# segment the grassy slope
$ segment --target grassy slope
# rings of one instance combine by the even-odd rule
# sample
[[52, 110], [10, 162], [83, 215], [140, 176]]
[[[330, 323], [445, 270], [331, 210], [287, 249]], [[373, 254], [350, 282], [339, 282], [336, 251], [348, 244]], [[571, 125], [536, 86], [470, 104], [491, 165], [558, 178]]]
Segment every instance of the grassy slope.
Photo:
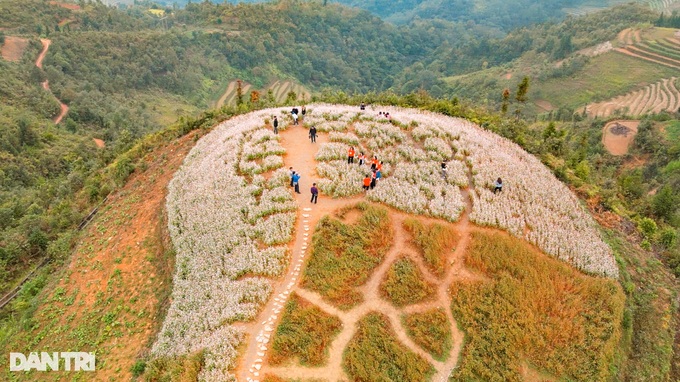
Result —
[[[142, 166], [145, 170], [132, 176], [125, 187], [112, 195], [91, 224], [82, 232], [70, 265], [58, 271], [58, 277], [51, 279], [31, 310], [32, 317], [17, 319], [8, 331], [3, 332], [0, 341], [4, 353], [11, 351], [62, 351], [66, 350], [95, 351], [97, 358], [97, 370], [94, 375], [59, 373], [56, 378], [82, 380], [94, 377], [99, 380], [129, 380], [132, 364], [146, 349], [164, 314], [163, 306], [170, 290], [173, 256], [163, 213], [165, 189], [174, 172], [195, 141], [194, 133], [170, 143], [146, 156]], [[5, 377], [23, 380], [43, 380], [44, 376], [34, 372], [27, 374], [6, 373]], [[3, 357], [0, 363], [5, 373], [7, 359]], [[16, 303], [23, 303], [21, 297]]]
[[585, 68], [576, 75], [565, 79], [553, 79], [542, 82], [538, 82], [534, 84], [533, 98], [540, 98], [548, 100], [555, 105], [576, 108], [590, 102], [605, 100], [628, 92], [638, 87], [653, 83], [663, 78], [667, 78], [677, 74], [677, 70], [672, 68], [659, 65], [616, 52], [611, 52], [592, 58]]
[[620, 287], [615, 281], [583, 275], [563, 263], [539, 253], [525, 243], [506, 234], [475, 232], [465, 261], [468, 267], [487, 276], [489, 281], [453, 284], [451, 288], [453, 313], [466, 334], [466, 343], [460, 365], [454, 376], [463, 380], [494, 380], [517, 381], [522, 379], [519, 373], [522, 363], [528, 363], [540, 370], [562, 378], [577, 380], [607, 380], [611, 372], [610, 368], [622, 334], [621, 323], [623, 316], [625, 297]]

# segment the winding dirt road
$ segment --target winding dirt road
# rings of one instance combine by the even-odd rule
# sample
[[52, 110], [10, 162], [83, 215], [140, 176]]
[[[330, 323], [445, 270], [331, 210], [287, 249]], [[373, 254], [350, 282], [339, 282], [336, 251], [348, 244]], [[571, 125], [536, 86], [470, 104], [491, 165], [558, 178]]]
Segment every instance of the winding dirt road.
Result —
[[[51, 44], [51, 40], [47, 39], [40, 39], [43, 45], [43, 49], [36, 60], [35, 65], [40, 69], [42, 69], [42, 63], [44, 59]], [[55, 124], [59, 124], [68, 111], [69, 107], [58, 99], [61, 111], [53, 120]], [[45, 80], [41, 84], [44, 89], [51, 92], [49, 85], [49, 80]]]

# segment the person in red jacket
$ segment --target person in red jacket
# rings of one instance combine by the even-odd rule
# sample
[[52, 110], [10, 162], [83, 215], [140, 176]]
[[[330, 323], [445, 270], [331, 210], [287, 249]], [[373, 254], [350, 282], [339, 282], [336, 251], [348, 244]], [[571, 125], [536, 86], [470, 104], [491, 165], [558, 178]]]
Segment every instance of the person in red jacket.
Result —
[[350, 164], [354, 163], [354, 159], [355, 153], [354, 147], [350, 147], [348, 153], [348, 164]]

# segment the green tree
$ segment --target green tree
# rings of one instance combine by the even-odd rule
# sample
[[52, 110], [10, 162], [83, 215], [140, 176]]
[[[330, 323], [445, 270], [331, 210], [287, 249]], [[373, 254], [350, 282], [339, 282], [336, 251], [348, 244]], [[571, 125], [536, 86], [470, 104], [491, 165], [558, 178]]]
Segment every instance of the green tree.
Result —
[[502, 99], [501, 112], [506, 115], [508, 108], [510, 93], [510, 89], [507, 88], [503, 90], [502, 95]]
[[518, 102], [523, 103], [527, 102], [527, 95], [529, 88], [529, 79], [526, 75], [522, 80], [518, 86], [515, 98]]

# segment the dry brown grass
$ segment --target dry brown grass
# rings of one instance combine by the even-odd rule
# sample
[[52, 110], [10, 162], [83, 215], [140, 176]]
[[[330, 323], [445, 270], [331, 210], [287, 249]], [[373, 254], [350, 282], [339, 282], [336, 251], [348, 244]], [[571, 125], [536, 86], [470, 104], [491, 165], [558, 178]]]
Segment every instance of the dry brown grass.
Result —
[[359, 203], [356, 208], [361, 212], [361, 216], [355, 224], [349, 225], [328, 216], [323, 217], [316, 226], [312, 241], [312, 252], [303, 276], [302, 284], [304, 288], [316, 291], [341, 309], [349, 309], [362, 301], [363, 297], [355, 288], [365, 283], [375, 267], [381, 263], [392, 242], [393, 234], [387, 212], [384, 208], [364, 203]]
[[403, 256], [392, 264], [380, 286], [381, 295], [398, 307], [414, 304], [433, 298], [435, 290], [434, 286], [424, 280], [423, 274], [418, 268], [417, 264], [407, 257]]
[[587, 276], [559, 261], [540, 253], [521, 240], [499, 233], [475, 232], [466, 259], [466, 266], [487, 276], [489, 281], [456, 283], [451, 288], [453, 313], [459, 324], [466, 332], [466, 344], [460, 366], [454, 377], [464, 380], [494, 380], [521, 381], [520, 371], [523, 359], [535, 366], [539, 370], [566, 380], [600, 381], [609, 379], [612, 360], [620, 338], [625, 297], [619, 285], [613, 280]]
[[423, 256], [426, 264], [429, 270], [438, 277], [442, 277], [445, 273], [447, 268], [446, 259], [450, 253], [454, 250], [458, 238], [454, 230], [449, 226], [437, 223], [427, 225], [414, 218], [409, 218], [404, 221], [403, 226], [412, 236], [412, 241]]
[[275, 333], [273, 340], [272, 349], [269, 355], [269, 364], [278, 365], [297, 357], [302, 365], [309, 366], [320, 366], [325, 363], [327, 356], [327, 349], [333, 337], [339, 333], [342, 323], [338, 318], [327, 314], [317, 307], [293, 293], [286, 305], [282, 320]]
[[343, 366], [352, 381], [368, 382], [373, 381], [407, 381], [411, 382], [426, 381], [434, 373], [434, 369], [427, 361], [398, 342], [387, 318], [379, 313], [370, 313], [357, 323], [358, 329], [345, 351], [343, 359]]
[[442, 361], [446, 359], [451, 348], [452, 344], [452, 339], [451, 326], [442, 307], [424, 312], [411, 314], [404, 317], [403, 322], [408, 334], [418, 345], [429, 353], [436, 359]]

